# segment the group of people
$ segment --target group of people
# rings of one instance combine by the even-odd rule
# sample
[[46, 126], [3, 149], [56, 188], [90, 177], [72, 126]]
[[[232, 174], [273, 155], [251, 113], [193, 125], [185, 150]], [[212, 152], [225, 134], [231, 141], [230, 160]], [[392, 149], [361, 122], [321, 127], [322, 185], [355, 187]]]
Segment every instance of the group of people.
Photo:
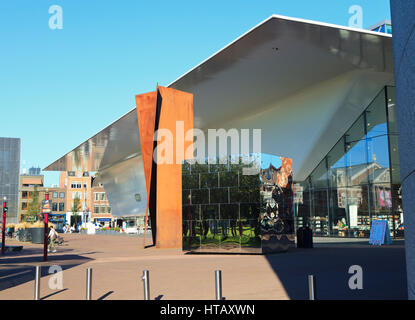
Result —
[[69, 224], [66, 224], [63, 228], [63, 232], [65, 233], [69, 233], [80, 232], [81, 226], [80, 222], [78, 225], [73, 224], [71, 227]]

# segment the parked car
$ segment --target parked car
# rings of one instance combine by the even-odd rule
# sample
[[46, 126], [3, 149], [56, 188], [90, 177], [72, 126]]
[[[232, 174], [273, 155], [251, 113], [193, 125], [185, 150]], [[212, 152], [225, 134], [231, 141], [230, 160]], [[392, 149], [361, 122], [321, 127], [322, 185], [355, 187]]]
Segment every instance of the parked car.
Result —
[[125, 233], [130, 234], [138, 234], [139, 232], [139, 228], [136, 226], [129, 226], [124, 229], [125, 231]]

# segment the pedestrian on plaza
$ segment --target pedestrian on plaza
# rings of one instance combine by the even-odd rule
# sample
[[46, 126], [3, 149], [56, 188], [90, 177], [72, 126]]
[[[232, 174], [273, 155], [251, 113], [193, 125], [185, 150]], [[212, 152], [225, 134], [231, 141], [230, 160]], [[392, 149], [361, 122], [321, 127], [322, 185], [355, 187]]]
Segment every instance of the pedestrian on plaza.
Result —
[[48, 252], [52, 251], [54, 254], [56, 251], [55, 241], [56, 241], [58, 237], [58, 235], [56, 231], [53, 226], [50, 227], [49, 238], [49, 245]]

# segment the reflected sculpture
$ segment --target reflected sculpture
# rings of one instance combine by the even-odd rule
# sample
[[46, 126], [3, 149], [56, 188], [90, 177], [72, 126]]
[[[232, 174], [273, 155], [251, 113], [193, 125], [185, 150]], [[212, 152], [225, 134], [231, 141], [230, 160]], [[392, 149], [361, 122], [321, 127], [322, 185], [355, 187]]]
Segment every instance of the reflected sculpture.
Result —
[[[289, 247], [294, 245], [293, 201], [292, 180], [292, 163], [291, 159], [272, 156], [261, 154], [261, 160], [248, 165], [242, 163], [241, 156], [238, 164], [204, 164], [184, 162], [183, 167], [182, 187], [183, 215], [183, 250], [198, 252], [267, 253], [286, 251]], [[256, 166], [258, 170], [256, 175], [244, 175], [243, 169]]]

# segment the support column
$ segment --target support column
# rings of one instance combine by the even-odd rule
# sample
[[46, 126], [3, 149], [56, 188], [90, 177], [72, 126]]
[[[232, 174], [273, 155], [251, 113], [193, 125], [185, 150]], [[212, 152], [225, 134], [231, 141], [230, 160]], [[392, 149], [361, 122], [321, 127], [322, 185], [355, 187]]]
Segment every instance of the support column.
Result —
[[402, 186], [402, 196], [404, 215], [404, 226], [408, 289], [408, 298], [415, 301], [415, 196], [415, 112], [415, 62], [414, 58], [415, 54], [415, 1], [411, 0], [391, 0], [391, 6], [394, 61], [397, 109], [398, 119], [399, 143], [400, 167]]

